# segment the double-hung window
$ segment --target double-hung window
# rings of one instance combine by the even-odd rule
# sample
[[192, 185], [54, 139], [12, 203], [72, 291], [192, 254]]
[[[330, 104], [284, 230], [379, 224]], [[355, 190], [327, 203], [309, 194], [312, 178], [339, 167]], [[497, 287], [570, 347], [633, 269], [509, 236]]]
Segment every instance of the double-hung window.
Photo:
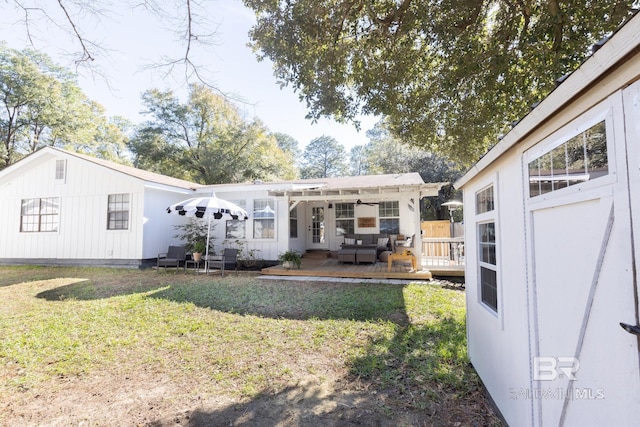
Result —
[[290, 210], [289, 215], [289, 237], [292, 238], [298, 238], [298, 214], [297, 205]]
[[400, 224], [399, 201], [386, 201], [379, 203], [379, 215], [380, 233], [387, 234], [398, 234], [400, 231]]
[[355, 222], [354, 203], [335, 203], [336, 229], [336, 235], [353, 234], [355, 229]]
[[275, 229], [275, 202], [271, 199], [259, 199], [254, 201], [253, 222], [254, 229], [253, 234], [254, 239], [272, 239], [275, 235], [274, 231]]
[[[228, 239], [242, 240], [246, 239], [246, 220], [236, 219], [237, 220], [232, 219], [230, 220], [226, 220], [225, 238]], [[246, 204], [245, 200], [230, 200], [231, 202], [244, 209], [246, 208]]]
[[125, 193], [123, 194], [112, 194], [108, 195], [107, 226], [107, 230], [127, 230], [129, 226], [130, 195]]
[[475, 200], [476, 217], [477, 221], [476, 226], [478, 246], [478, 255], [480, 294], [480, 301], [496, 313], [498, 312], [498, 288], [496, 230], [495, 211], [495, 203], [494, 186], [491, 185], [476, 193]]

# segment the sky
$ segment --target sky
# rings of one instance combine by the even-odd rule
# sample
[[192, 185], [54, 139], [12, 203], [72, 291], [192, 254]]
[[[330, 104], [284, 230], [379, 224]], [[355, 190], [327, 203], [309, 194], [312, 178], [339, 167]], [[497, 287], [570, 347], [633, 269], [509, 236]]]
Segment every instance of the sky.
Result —
[[[280, 88], [273, 74], [271, 61], [259, 62], [248, 44], [248, 32], [255, 19], [251, 10], [244, 7], [240, 0], [206, 0], [207, 10], [195, 10], [215, 26], [215, 45], [204, 49], [194, 48], [194, 58], [196, 63], [208, 70], [215, 86], [223, 92], [243, 101], [235, 104], [250, 118], [258, 117], [270, 131], [288, 134], [297, 140], [301, 149], [313, 139], [325, 135], [333, 137], [347, 149], [367, 143], [366, 131], [374, 126], [377, 120], [373, 117], [361, 117], [361, 130], [357, 131], [354, 125], [337, 123], [327, 118], [314, 124], [305, 118], [307, 111], [305, 105], [291, 87]], [[177, 67], [172, 75], [166, 76], [167, 68], [151, 69], [147, 65], [161, 62], [163, 57], [177, 58], [185, 48], [174, 41], [177, 36], [167, 27], [182, 28], [179, 22], [163, 19], [125, 7], [116, 7], [98, 19], [87, 16], [76, 18], [83, 35], [98, 42], [106, 51], [98, 53], [92, 67], [97, 73], [83, 68], [79, 68], [79, 85], [87, 96], [105, 107], [107, 116], [123, 116], [135, 122], [144, 120], [140, 95], [145, 89], [156, 88], [164, 90], [172, 89], [185, 100], [184, 68]], [[55, 62], [70, 69], [75, 69], [71, 55], [76, 51], [75, 40], [44, 20], [34, 21], [32, 26], [33, 46], [28, 43], [25, 24], [21, 22], [23, 14], [16, 11], [11, 1], [0, 5], [0, 40], [5, 40], [10, 48], [34, 47], [51, 57]], [[35, 10], [30, 16], [37, 18]]]

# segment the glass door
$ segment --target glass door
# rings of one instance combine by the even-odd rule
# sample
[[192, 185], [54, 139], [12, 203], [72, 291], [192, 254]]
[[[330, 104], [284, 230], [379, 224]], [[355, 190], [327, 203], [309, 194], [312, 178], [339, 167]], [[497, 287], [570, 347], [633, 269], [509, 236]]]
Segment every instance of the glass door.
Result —
[[328, 245], [326, 233], [326, 204], [311, 204], [309, 212], [310, 216], [310, 220], [308, 224], [308, 249], [328, 249]]

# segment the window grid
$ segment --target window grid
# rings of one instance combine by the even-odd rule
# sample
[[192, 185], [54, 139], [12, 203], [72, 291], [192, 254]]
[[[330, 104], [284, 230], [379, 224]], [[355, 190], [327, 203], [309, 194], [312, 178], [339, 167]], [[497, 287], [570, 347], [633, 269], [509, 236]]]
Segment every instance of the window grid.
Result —
[[[235, 220], [226, 220], [225, 225], [225, 238], [230, 239], [241, 240], [246, 239], [246, 220]], [[244, 209], [246, 208], [246, 200], [231, 200], [229, 201]]]
[[59, 198], [38, 198], [34, 199], [23, 199], [21, 203], [21, 217], [20, 232], [54, 232], [58, 231], [59, 221]]
[[254, 239], [271, 239], [275, 237], [275, 204], [273, 200], [269, 199], [259, 199], [254, 201], [254, 206], [253, 235]]
[[491, 212], [495, 211], [494, 186], [492, 185], [476, 193], [476, 215], [481, 215], [485, 222], [478, 222], [476, 225], [478, 246], [479, 284], [480, 301], [493, 311], [498, 313], [498, 287], [496, 226], [494, 218], [487, 218], [487, 212], [491, 217]]
[[399, 234], [400, 230], [400, 226], [399, 201], [387, 201], [379, 203], [379, 215], [380, 233], [395, 234]]
[[353, 234], [355, 231], [355, 211], [353, 203], [335, 203], [336, 227], [336, 235], [338, 236], [346, 234]]
[[528, 163], [529, 185], [529, 197], [534, 197], [605, 176], [609, 174], [607, 150], [606, 122], [604, 120], [573, 137], [558, 146], [534, 159]]
[[492, 211], [494, 210], [494, 203], [493, 186], [491, 186], [483, 190], [482, 190], [476, 194], [476, 213], [479, 214]]
[[56, 160], [56, 164], [55, 179], [58, 180], [64, 180], [65, 178], [65, 169], [66, 161], [64, 160]]
[[130, 201], [129, 194], [124, 193], [120, 194], [112, 194], [108, 196], [107, 228], [109, 230], [127, 230], [129, 227], [129, 215]]

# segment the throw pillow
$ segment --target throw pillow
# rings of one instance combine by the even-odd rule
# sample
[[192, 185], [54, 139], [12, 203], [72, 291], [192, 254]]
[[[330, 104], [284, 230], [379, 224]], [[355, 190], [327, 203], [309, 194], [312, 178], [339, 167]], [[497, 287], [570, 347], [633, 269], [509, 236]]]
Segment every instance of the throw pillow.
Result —
[[389, 239], [390, 238], [378, 238], [377, 242], [377, 246], [380, 247], [387, 247]]
[[344, 244], [349, 245], [354, 245], [356, 240], [355, 238], [345, 238], [344, 240]]
[[357, 246], [358, 245], [362, 245], [363, 243], [363, 241], [359, 239], [356, 241]]

